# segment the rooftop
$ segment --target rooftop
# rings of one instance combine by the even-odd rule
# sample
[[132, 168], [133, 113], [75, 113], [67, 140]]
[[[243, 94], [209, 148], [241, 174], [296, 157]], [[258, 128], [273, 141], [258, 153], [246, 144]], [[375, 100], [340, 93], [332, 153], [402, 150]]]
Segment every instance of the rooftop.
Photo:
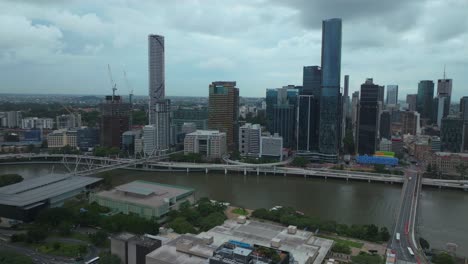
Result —
[[114, 189], [109, 191], [103, 191], [96, 194], [96, 196], [113, 200], [122, 201], [154, 207], [158, 207], [166, 203], [168, 199], [177, 198], [181, 196], [193, 193], [194, 189], [179, 186], [169, 185], [138, 180], [122, 185], [118, 186]]
[[163, 263], [188, 264], [203, 264], [207, 263], [207, 259], [212, 256], [217, 247], [211, 245], [207, 245], [205, 241], [192, 235], [181, 235], [181, 236], [173, 240], [159, 248], [150, 253], [146, 257], [146, 264]]
[[221, 132], [218, 130], [195, 130], [197, 131], [188, 134], [186, 135], [197, 136], [207, 136], [220, 135], [224, 135], [227, 133]]
[[50, 198], [58, 196], [68, 192], [88, 186], [102, 180], [101, 178], [63, 175], [51, 174], [52, 175], [43, 176], [22, 181], [22, 182], [10, 185], [0, 188], [0, 204], [7, 205], [17, 206], [21, 207], [44, 201]]
[[288, 234], [287, 228], [282, 226], [272, 224], [253, 221], [249, 221], [245, 224], [240, 224], [232, 220], [227, 220], [222, 226], [218, 226], [200, 235], [208, 236], [212, 236], [214, 241], [213, 245], [220, 245], [229, 240], [234, 240], [249, 244], [256, 244], [270, 248], [272, 239], [279, 240], [281, 245], [279, 249], [285, 251], [290, 252], [294, 258], [299, 263], [305, 263], [310, 258], [315, 258], [313, 263], [318, 264], [322, 263], [333, 244], [332, 240], [325, 239], [314, 236], [312, 232], [297, 230], [296, 234]]

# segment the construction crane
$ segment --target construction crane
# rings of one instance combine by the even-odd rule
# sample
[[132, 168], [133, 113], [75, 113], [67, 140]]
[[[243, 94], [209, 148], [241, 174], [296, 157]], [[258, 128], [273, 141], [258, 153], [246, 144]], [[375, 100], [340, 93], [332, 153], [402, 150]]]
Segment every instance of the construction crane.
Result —
[[129, 89], [129, 94], [130, 112], [129, 123], [129, 127], [132, 128], [133, 124], [133, 88], [131, 88], [130, 83], [129, 83], [125, 69], [124, 70], [123, 72], [124, 76], [124, 80], [126, 84], [128, 89]]
[[112, 101], [114, 101], [115, 96], [115, 92], [117, 89], [116, 84], [113, 79], [111, 69], [110, 64], [108, 64], [108, 72], [111, 84], [112, 90]]
[[131, 86], [128, 80], [127, 75], [125, 70], [123, 71], [124, 77], [124, 79], [128, 89], [129, 89], [129, 103], [131, 104], [133, 103], [132, 99], [133, 101], [133, 96], [134, 90]]

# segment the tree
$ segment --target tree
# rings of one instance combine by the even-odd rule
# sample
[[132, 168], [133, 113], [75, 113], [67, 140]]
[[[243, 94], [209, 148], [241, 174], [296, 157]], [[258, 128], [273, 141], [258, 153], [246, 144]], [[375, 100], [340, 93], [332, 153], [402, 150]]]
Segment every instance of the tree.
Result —
[[447, 253], [443, 252], [437, 254], [432, 257], [432, 263], [437, 264], [454, 264], [455, 262], [453, 257]]
[[291, 163], [291, 165], [298, 167], [305, 167], [308, 163], [307, 159], [306, 159], [303, 157], [295, 157]]
[[338, 242], [334, 244], [332, 248], [332, 252], [339, 253], [347, 254], [351, 254], [351, 249], [347, 244]]
[[383, 241], [388, 241], [390, 238], [391, 237], [389, 232], [387, 228], [386, 227], [382, 227], [380, 230], [380, 240]]
[[119, 257], [115, 255], [111, 254], [108, 252], [100, 255], [99, 263], [102, 264], [121, 264], [121, 261]]
[[23, 177], [17, 174], [3, 174], [5, 175], [0, 175], [0, 187], [2, 187], [8, 185], [9, 185], [23, 181]]
[[63, 236], [67, 236], [71, 234], [72, 224], [68, 222], [63, 222], [59, 224], [58, 228], [59, 234]]
[[421, 246], [423, 250], [428, 250], [430, 247], [430, 245], [428, 241], [421, 237], [420, 236], [419, 241]]
[[0, 251], [0, 263], [3, 264], [32, 264], [33, 262], [31, 258], [27, 256], [18, 254], [13, 252], [2, 249]]
[[379, 264], [383, 263], [383, 259], [378, 255], [372, 255], [364, 252], [360, 252], [359, 255], [351, 257], [351, 263], [356, 264]]
[[27, 242], [30, 243], [36, 243], [44, 241], [47, 237], [47, 231], [40, 227], [33, 227], [32, 229], [28, 230], [27, 235]]
[[354, 155], [355, 153], [355, 144], [352, 130], [347, 130], [345, 136], [343, 140], [344, 150], [345, 154], [349, 154]]
[[100, 230], [93, 234], [89, 234], [90, 241], [94, 244], [93, 245], [100, 247], [104, 246], [108, 238], [108, 236], [107, 232]]
[[455, 168], [455, 170], [459, 173], [460, 177], [460, 179], [464, 180], [465, 177], [468, 169], [468, 166], [464, 165], [463, 163], [459, 163]]
[[191, 233], [193, 234], [197, 232], [196, 231], [193, 225], [188, 222], [185, 218], [181, 217], [178, 217], [169, 223], [169, 227], [173, 229], [176, 233], [182, 234]]

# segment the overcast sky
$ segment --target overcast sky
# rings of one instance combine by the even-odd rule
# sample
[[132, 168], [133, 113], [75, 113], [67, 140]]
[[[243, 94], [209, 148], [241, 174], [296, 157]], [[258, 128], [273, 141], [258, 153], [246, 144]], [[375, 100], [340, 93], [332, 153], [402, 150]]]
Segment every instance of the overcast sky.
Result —
[[208, 96], [208, 83], [218, 80], [236, 80], [242, 96], [265, 96], [265, 89], [291, 84], [302, 85], [302, 66], [307, 65], [320, 65], [321, 39], [321, 19], [337, 17], [343, 18], [342, 74], [350, 74], [351, 90], [357, 90], [366, 77], [374, 77], [374, 82], [381, 85], [396, 84], [400, 85], [400, 99], [404, 99], [407, 93], [416, 93], [418, 81], [424, 79], [436, 80], [442, 77], [445, 63], [447, 67], [447, 77], [454, 79], [454, 100], [468, 93], [468, 0], [397, 0], [387, 1], [365, 0], [186, 0], [149, 1], [136, 0], [27, 0], [0, 0], [0, 93], [31, 93], [107, 94], [112, 93], [106, 65], [110, 64], [120, 94], [128, 94], [129, 88], [122, 76], [126, 69], [130, 85], [138, 95], [148, 94], [147, 59], [147, 34], [165, 35], [166, 51], [166, 95]]

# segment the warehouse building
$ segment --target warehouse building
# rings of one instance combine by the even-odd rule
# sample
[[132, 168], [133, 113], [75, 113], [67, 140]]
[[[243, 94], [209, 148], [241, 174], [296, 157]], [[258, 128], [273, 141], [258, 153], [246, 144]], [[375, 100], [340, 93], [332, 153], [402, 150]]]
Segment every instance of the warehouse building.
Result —
[[133, 213], [148, 219], [155, 217], [157, 218], [166, 215], [171, 209], [177, 209], [182, 202], [187, 201], [192, 203], [195, 201], [194, 194], [194, 189], [145, 181], [139, 181], [135, 181], [119, 186], [112, 190], [108, 191], [103, 191], [98, 193], [90, 194], [90, 202], [97, 202], [99, 205], [107, 207], [116, 212], [127, 214]]
[[64, 201], [86, 191], [102, 179], [98, 178], [64, 175], [49, 175], [25, 180], [21, 182], [0, 188], [0, 217], [9, 221], [14, 220], [28, 222], [33, 220], [40, 210], [51, 207], [59, 207], [63, 205]]

